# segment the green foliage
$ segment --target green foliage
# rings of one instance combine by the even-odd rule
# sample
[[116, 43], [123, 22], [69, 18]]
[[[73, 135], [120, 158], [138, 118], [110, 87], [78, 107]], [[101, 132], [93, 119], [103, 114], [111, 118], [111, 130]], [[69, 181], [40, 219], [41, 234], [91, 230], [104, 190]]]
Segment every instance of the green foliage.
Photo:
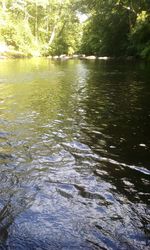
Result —
[[91, 54], [106, 55], [116, 56], [125, 53], [124, 45], [127, 41], [128, 37], [127, 35], [128, 27], [128, 23], [126, 15], [124, 12], [119, 12], [114, 8], [113, 7], [112, 3], [106, 7], [106, 5], [102, 5], [100, 10], [91, 15], [91, 16], [85, 25], [84, 29], [83, 38], [82, 51], [86, 50], [86, 53]]
[[[50, 55], [71, 54], [79, 52], [89, 55], [92, 54], [100, 56], [120, 56], [129, 55], [138, 56], [144, 58], [150, 58], [150, 43], [149, 39], [150, 35], [150, 1], [148, 0], [92, 0], [9, 0], [0, 0], [0, 42], [5, 44], [14, 49], [29, 55]], [[87, 14], [88, 18], [84, 23], [80, 23], [77, 17], [77, 13]]]
[[143, 11], [139, 14], [138, 14], [135, 26], [134, 27], [132, 30], [130, 37], [130, 40], [133, 48], [134, 48], [136, 55], [141, 57], [145, 59], [150, 59], [150, 23], [150, 17], [146, 11]]
[[65, 27], [60, 31], [56, 37], [55, 43], [51, 46], [52, 55], [56, 54], [58, 55], [62, 54], [66, 54], [71, 55], [78, 51], [80, 44], [81, 33], [80, 28], [78, 21], [75, 23], [74, 24], [73, 28], [71, 22], [66, 23]]
[[79, 32], [79, 22], [76, 16], [74, 1], [72, 0], [30, 0], [16, 0], [8, 1], [2, 0], [4, 1], [0, 1], [0, 33], [1, 41], [3, 41], [8, 45], [14, 48], [27, 54], [40, 55], [40, 54], [53, 53], [53, 54], [57, 53], [62, 54], [63, 52], [68, 53], [72, 53], [76, 51], [79, 46], [79, 39], [80, 41]]
[[101, 56], [121, 56], [128, 55], [139, 56], [143, 58], [149, 58], [150, 44], [149, 37], [150, 39], [150, 1], [146, 0], [141, 1], [139, 0], [117, 0], [119, 1], [111, 0], [107, 1], [101, 0], [78, 0], [78, 4], [82, 4], [81, 10], [85, 11], [89, 16], [89, 18], [84, 25], [83, 32], [83, 36], [81, 50], [82, 53], [91, 54], [95, 54]]

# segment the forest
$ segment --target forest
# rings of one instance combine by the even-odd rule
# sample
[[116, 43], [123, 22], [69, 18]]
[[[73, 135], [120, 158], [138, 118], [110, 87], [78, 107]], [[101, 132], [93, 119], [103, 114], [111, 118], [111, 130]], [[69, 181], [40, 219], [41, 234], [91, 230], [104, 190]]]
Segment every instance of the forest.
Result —
[[150, 59], [150, 0], [62, 0], [0, 0], [0, 53], [6, 51], [6, 47], [10, 51], [17, 51], [27, 56], [43, 56], [67, 54], [65, 55], [82, 54], [100, 56], [120, 57], [129, 56], [145, 59]]

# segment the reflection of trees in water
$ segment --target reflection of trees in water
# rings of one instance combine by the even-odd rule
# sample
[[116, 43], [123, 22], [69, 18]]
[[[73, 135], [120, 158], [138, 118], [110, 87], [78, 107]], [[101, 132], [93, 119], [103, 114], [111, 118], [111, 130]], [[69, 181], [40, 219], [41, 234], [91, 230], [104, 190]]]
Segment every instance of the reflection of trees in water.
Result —
[[[101, 157], [104, 157], [109, 160], [105, 162], [100, 162], [100, 167], [104, 169], [108, 174], [109, 178], [109, 182], [113, 182], [119, 192], [126, 196], [129, 200], [133, 201], [134, 197], [140, 196], [139, 200], [141, 200], [147, 204], [149, 196], [142, 194], [147, 192], [147, 183], [149, 178], [149, 174], [145, 174], [138, 170], [143, 168], [149, 171], [149, 150], [148, 150], [150, 143], [148, 135], [149, 121], [149, 90], [147, 94], [147, 85], [148, 77], [145, 71], [145, 76], [141, 76], [141, 70], [137, 64], [137, 68], [133, 65], [116, 64], [110, 63], [106, 65], [102, 64], [90, 65], [95, 70], [91, 70], [88, 79], [87, 77], [86, 92], [87, 98], [84, 96], [81, 104], [84, 109], [86, 116], [82, 116], [82, 120], [84, 117], [84, 123], [80, 125], [82, 136], [81, 140], [94, 149], [93, 151]], [[130, 188], [124, 183], [127, 179], [131, 184]], [[148, 147], [141, 147], [140, 144], [142, 140]], [[131, 168], [133, 164], [136, 168]], [[124, 163], [124, 166], [120, 163]], [[113, 163], [116, 161], [117, 164]]]

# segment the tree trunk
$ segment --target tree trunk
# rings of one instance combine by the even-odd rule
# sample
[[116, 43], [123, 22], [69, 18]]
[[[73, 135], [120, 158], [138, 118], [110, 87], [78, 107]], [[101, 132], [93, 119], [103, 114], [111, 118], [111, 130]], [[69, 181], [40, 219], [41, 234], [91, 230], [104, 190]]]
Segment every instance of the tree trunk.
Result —
[[58, 24], [55, 24], [52, 31], [48, 44], [49, 44], [50, 47], [55, 37], [55, 32], [57, 25]]
[[57, 26], [58, 24], [59, 19], [60, 20], [62, 12], [63, 2], [62, 0], [60, 3], [58, 14], [54, 24], [50, 38], [48, 44], [50, 46], [54, 40], [56, 33]]

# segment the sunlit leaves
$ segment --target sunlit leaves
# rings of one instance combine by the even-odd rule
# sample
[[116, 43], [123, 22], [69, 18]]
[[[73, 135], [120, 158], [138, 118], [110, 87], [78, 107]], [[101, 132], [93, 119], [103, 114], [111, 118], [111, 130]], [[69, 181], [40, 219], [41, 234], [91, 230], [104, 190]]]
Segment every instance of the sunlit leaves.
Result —
[[78, 20], [76, 17], [76, 9], [75, 0], [15, 0], [4, 0], [0, 2], [0, 33], [3, 37], [5, 41], [8, 45], [14, 46], [15, 49], [31, 51], [39, 50], [46, 48], [48, 54], [51, 50], [52, 45], [53, 47], [53, 51], [56, 46], [56, 43], [58, 47], [58, 40], [61, 44], [61, 40], [65, 41], [66, 46], [65, 51], [75, 51], [76, 45], [74, 41], [78, 40], [78, 29], [76, 29], [76, 24], [78, 24]]

